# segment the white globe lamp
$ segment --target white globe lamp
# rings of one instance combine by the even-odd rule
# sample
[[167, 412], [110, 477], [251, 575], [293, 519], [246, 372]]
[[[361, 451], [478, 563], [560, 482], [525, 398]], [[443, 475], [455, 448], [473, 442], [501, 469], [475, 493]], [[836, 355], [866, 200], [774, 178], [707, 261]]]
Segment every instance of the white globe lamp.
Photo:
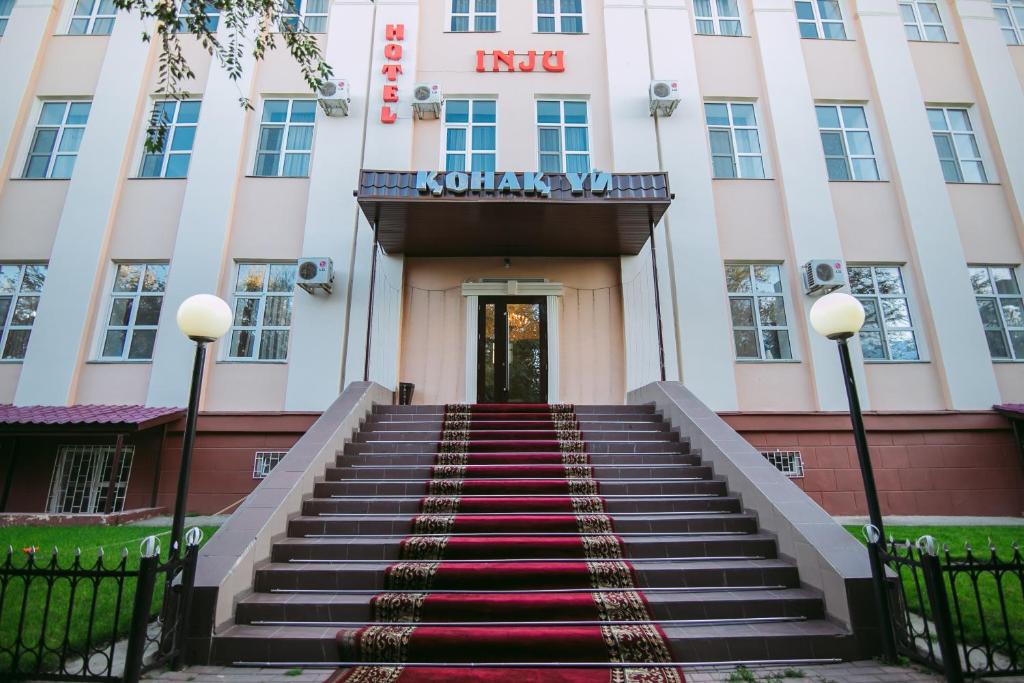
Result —
[[853, 296], [840, 292], [833, 292], [822, 297], [813, 304], [809, 313], [811, 325], [818, 334], [832, 340], [847, 339], [857, 334], [865, 322], [865, 310], [860, 301]]
[[195, 341], [211, 342], [223, 336], [231, 326], [232, 320], [231, 310], [227, 303], [218, 297], [210, 294], [197, 294], [186, 299], [178, 309], [176, 318], [178, 327], [186, 336]]

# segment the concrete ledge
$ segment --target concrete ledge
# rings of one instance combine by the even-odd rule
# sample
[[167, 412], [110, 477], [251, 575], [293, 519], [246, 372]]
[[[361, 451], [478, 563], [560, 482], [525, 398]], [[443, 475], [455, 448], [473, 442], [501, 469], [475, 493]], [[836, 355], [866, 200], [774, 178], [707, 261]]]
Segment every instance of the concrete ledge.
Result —
[[862, 655], [869, 656], [877, 651], [878, 634], [869, 562], [865, 548], [809, 497], [773, 466], [752, 446], [679, 382], [655, 382], [628, 393], [629, 404], [654, 404], [664, 418], [699, 450], [704, 461], [713, 465], [715, 473], [726, 478], [731, 491], [740, 495], [744, 506], [757, 514], [761, 528], [777, 536], [780, 555], [797, 565], [802, 583], [822, 592], [828, 617], [846, 627], [858, 637]]
[[360, 426], [375, 404], [392, 403], [392, 392], [379, 384], [368, 382], [357, 382], [349, 385], [215, 534], [200, 552], [189, 628], [187, 661], [191, 664], [208, 663], [212, 636], [216, 631], [232, 623], [237, 600], [252, 590], [255, 567], [269, 559], [274, 540], [285, 535], [289, 518], [300, 513], [303, 499], [311, 494], [315, 480], [324, 476], [326, 467], [334, 462], [336, 453]]

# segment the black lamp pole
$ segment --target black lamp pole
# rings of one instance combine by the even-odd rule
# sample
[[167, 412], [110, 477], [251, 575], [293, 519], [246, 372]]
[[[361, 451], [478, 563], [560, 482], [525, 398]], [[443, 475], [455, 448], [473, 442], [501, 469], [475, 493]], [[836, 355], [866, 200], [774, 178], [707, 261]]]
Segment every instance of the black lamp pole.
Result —
[[206, 345], [214, 339], [198, 337], [190, 337], [197, 344], [191, 382], [189, 402], [187, 411], [185, 432], [183, 438], [182, 453], [171, 534], [171, 553], [176, 556], [180, 555], [189, 484], [193, 448], [195, 437], [201, 385], [206, 353]]
[[[829, 336], [837, 342], [842, 366], [856, 448], [863, 480], [870, 522], [877, 529], [878, 535], [877, 541], [884, 544], [885, 537], [882, 517], [869, 454], [868, 444], [847, 341], [853, 333]], [[872, 577], [880, 625], [883, 655], [887, 661], [894, 661], [896, 654], [891, 618], [885, 584], [884, 568], [877, 553], [877, 548], [870, 548], [869, 552]]]

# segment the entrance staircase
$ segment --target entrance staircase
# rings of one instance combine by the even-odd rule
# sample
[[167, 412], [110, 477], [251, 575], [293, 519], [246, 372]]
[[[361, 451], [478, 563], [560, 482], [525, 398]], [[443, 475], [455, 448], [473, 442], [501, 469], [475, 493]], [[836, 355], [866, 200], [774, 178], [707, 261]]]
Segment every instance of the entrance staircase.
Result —
[[[651, 406], [480, 405], [471, 407], [378, 406], [290, 523], [288, 535], [274, 544], [271, 560], [256, 569], [254, 590], [236, 605], [235, 624], [214, 636], [213, 659], [220, 664], [364, 665], [338, 675], [347, 681], [677, 680], [675, 663], [846, 660], [856, 651], [852, 635], [825, 618], [820, 594], [802, 587], [794, 564], [778, 557], [775, 537], [759, 531], [757, 519]], [[619, 662], [644, 672], [645, 678], [616, 678], [609, 664]], [[376, 668], [374, 664], [406, 662], [405, 669]], [[524, 667], [501, 678], [501, 665]], [[485, 664], [468, 674], [468, 664]], [[557, 664], [559, 674], [542, 674]]]

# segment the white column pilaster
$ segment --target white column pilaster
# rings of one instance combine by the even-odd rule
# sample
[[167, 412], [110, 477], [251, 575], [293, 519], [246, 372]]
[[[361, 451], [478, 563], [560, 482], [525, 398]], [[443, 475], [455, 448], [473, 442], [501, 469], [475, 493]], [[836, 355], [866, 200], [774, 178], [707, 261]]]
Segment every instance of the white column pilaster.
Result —
[[[808, 260], [819, 258], [843, 258], [837, 223], [831, 197], [815, 111], [792, 0], [752, 0], [753, 32], [757, 43], [767, 101], [764, 110], [769, 116], [775, 132], [777, 155], [772, 164], [782, 192], [789, 230], [791, 260], [786, 269], [792, 272]], [[848, 409], [845, 388], [834, 344], [810, 330], [807, 320], [813, 299], [796, 290], [793, 294], [793, 309], [802, 320], [790, 328], [795, 334], [802, 329], [803, 361], [811, 365], [818, 408], [827, 411]], [[866, 387], [859, 345], [853, 345], [854, 367], [860, 387]], [[861, 402], [867, 408], [867, 392], [861, 391]]]
[[[215, 58], [211, 64], [202, 103], [163, 304], [161, 332], [156, 340], [147, 404], [158, 406], [183, 406], [187, 404], [194, 350], [194, 345], [177, 330], [173, 317], [181, 303], [190, 296], [200, 293], [220, 293], [221, 275], [225, 262], [239, 179], [244, 175], [246, 112], [238, 103], [239, 93], [251, 94], [256, 63], [247, 51], [243, 54], [242, 75], [239, 80], [231, 80]], [[209, 364], [214, 362], [220, 349], [212, 348], [207, 358]], [[219, 344], [230, 343], [225, 337]]]
[[17, 123], [29, 110], [35, 90], [31, 85], [36, 70], [41, 63], [41, 58], [48, 38], [54, 31], [58, 10], [56, 0], [21, 0], [14, 5], [3, 37], [0, 41], [0, 91], [3, 95], [0, 99], [0, 149], [6, 150], [0, 156], [0, 186], [11, 174], [10, 165], [18, 147], [14, 139]]
[[712, 186], [709, 171], [711, 166], [688, 7], [683, 0], [662, 3], [649, 11], [650, 50], [654, 77], [679, 79], [682, 102], [671, 117], [658, 119], [657, 128], [662, 162], [676, 197], [665, 219], [674, 270], [674, 286], [683, 383], [714, 410], [736, 410], [738, 406], [735, 378], [733, 346], [723, 262], [719, 245]]
[[[369, 114], [367, 118], [362, 164], [363, 168], [409, 170], [412, 164], [413, 129], [412, 90], [416, 80], [418, 41], [419, 3], [414, 0], [377, 0], [373, 30], [374, 39], [369, 72]], [[353, 258], [350, 276], [350, 306], [343, 385], [363, 379], [366, 350], [366, 328], [368, 312], [370, 273], [373, 240], [372, 227], [360, 213], [356, 221]], [[397, 376], [400, 315], [392, 315], [385, 330], [378, 326], [383, 305], [378, 297], [386, 295], [386, 287], [376, 290], [374, 335], [371, 344], [371, 361], [375, 356], [379, 361], [371, 363], [371, 380], [389, 383]], [[382, 73], [382, 67], [387, 60], [384, 55], [385, 31], [388, 24], [404, 24], [402, 73], [393, 84], [398, 86], [399, 101], [390, 106], [399, 117], [394, 123], [386, 124], [379, 120], [383, 86], [388, 83]], [[380, 254], [378, 258], [378, 277], [382, 271], [393, 285], [397, 283], [397, 302], [391, 302], [391, 308], [401, 311], [401, 287], [404, 257]]]
[[[923, 285], [922, 297], [931, 313], [934, 330], [930, 340], [934, 359], [941, 366], [950, 409], [986, 409], [999, 402], [999, 392], [982, 327], [979, 319], [953, 209], [935, 150], [922, 94], [895, 0], [858, 0], [858, 12], [878, 99], [878, 109], [885, 121], [892, 150], [894, 175], [898, 179], [907, 225], [907, 235]], [[993, 30], [991, 40], [1002, 41], [998, 30]], [[1008, 121], [1003, 125], [1020, 127]]]
[[957, 0], [953, 3], [960, 18], [962, 37], [972, 60], [975, 74], [991, 120], [995, 138], [992, 142], [997, 146], [1004, 165], [1002, 181], [1009, 189], [1009, 200], [1013, 207], [1019, 235], [1024, 241], [1024, 127], [1020, 124], [1024, 116], [1024, 91], [1009, 52], [1010, 48], [1006, 44], [994, 15], [991, 0]]
[[[285, 410], [323, 410], [336, 398], [341, 388], [346, 341], [345, 332], [348, 323], [351, 271], [356, 246], [354, 233], [359, 217], [357, 203], [351, 192], [358, 187], [363, 132], [379, 109], [381, 74], [370, 72], [372, 44], [383, 48], [383, 33], [374, 33], [374, 4], [368, 0], [336, 0], [331, 8], [325, 57], [335, 70], [335, 76], [348, 80], [352, 100], [347, 117], [328, 117], [318, 112], [316, 139], [310, 171], [310, 184], [303, 244], [303, 256], [332, 257], [336, 269], [332, 295], [312, 295], [296, 290], [290, 338], [290, 353]], [[365, 320], [352, 322], [350, 335], [365, 335]]]
[[141, 35], [146, 26], [135, 14], [120, 12], [109, 40], [93, 100], [90, 115], [68, 189], [49, 263], [46, 285], [39, 306], [15, 398], [16, 405], [62, 405], [72, 402], [80, 364], [89, 350], [92, 327], [96, 322], [90, 315], [97, 282], [101, 282], [107, 243], [132, 150], [132, 138], [145, 98], [143, 88], [155, 48], [154, 44], [142, 42]]

